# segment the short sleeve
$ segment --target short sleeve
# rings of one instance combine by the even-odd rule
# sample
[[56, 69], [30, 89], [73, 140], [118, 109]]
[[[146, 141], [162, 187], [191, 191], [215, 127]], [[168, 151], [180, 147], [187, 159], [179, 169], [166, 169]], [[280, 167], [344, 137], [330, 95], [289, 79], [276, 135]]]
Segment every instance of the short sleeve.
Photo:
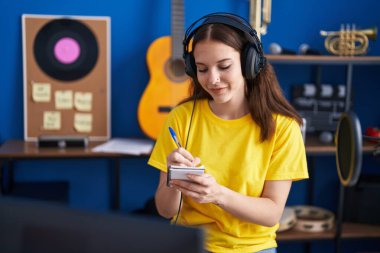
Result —
[[173, 141], [169, 131], [169, 127], [173, 128], [173, 130], [177, 133], [177, 137], [179, 138], [180, 143], [184, 143], [182, 136], [183, 136], [182, 131], [181, 125], [178, 123], [181, 121], [179, 113], [180, 109], [178, 107], [170, 112], [158, 137], [155, 144], [153, 149], [149, 161], [148, 159], [148, 164], [162, 171], [167, 172], [167, 157], [173, 150], [177, 148], [176, 143]]
[[298, 180], [308, 178], [308, 174], [306, 156], [305, 147], [299, 124], [293, 119], [279, 115], [276, 119], [276, 131], [274, 137], [274, 146], [273, 151], [269, 165], [268, 171], [266, 176], [266, 180]]

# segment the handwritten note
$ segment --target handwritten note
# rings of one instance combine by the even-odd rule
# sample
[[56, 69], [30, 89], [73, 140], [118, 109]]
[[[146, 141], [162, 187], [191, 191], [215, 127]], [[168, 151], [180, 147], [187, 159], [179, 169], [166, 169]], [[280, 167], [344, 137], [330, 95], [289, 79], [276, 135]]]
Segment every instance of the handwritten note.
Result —
[[56, 91], [55, 92], [55, 103], [56, 109], [72, 109], [73, 107], [73, 91], [71, 90], [65, 90], [67, 91], [62, 90], [58, 90]]
[[50, 102], [51, 98], [51, 85], [48, 83], [38, 83], [32, 82], [32, 97], [34, 102]]
[[91, 132], [92, 130], [92, 114], [84, 113], [76, 113], [74, 116], [74, 127], [76, 131], [81, 132]]
[[74, 102], [75, 108], [79, 111], [91, 111], [92, 109], [92, 93], [88, 92], [76, 92], [74, 96]]
[[45, 111], [43, 115], [43, 129], [46, 130], [60, 130], [61, 128], [61, 116], [60, 112], [52, 111]]

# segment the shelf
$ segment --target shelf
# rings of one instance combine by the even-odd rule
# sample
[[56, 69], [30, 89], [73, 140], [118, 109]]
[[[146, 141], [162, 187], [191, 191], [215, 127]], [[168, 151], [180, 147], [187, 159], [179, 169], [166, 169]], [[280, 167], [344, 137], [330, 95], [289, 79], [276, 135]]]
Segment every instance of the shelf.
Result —
[[[374, 238], [380, 238], [380, 226], [378, 226], [356, 223], [344, 223], [342, 226], [342, 234], [341, 239], [353, 239]], [[330, 240], [335, 238], [335, 229], [323, 232], [318, 233], [298, 231], [293, 229], [286, 231], [277, 233], [277, 239], [280, 241], [289, 241], [312, 240]]]
[[[306, 136], [306, 153], [309, 155], [335, 155], [336, 149], [335, 145], [329, 144], [324, 144], [319, 141], [318, 137], [314, 136]], [[375, 151], [376, 145], [375, 143], [363, 140], [363, 147], [362, 152], [365, 153], [370, 153]]]
[[[64, 149], [50, 148], [38, 148], [34, 142], [25, 142], [21, 140], [12, 140], [4, 143], [0, 148], [0, 158], [35, 158], [64, 157], [100, 157], [98, 158], [107, 157], [127, 157], [129, 156], [138, 157], [134, 155], [118, 154], [95, 152], [90, 151], [92, 148], [103, 143], [104, 142], [89, 142], [89, 146], [86, 148], [68, 148]], [[336, 149], [334, 145], [321, 143], [316, 136], [306, 136], [306, 153], [309, 155], [335, 155]], [[368, 141], [363, 141], [363, 153], [370, 153], [375, 151], [376, 144]], [[138, 155], [141, 157], [149, 157], [149, 154]]]
[[[353, 56], [313, 55], [275, 55], [269, 54], [265, 56], [270, 64], [305, 65], [310, 65], [318, 68], [314, 71], [316, 75], [315, 80], [315, 84], [321, 84], [321, 65], [334, 66], [342, 66], [346, 68], [346, 79], [345, 83], [346, 87], [345, 111], [349, 110], [351, 105], [352, 83], [353, 72], [354, 66], [359, 66], [380, 65], [380, 56]], [[314, 161], [314, 157], [309, 156], [330, 155], [335, 156], [336, 152], [336, 148], [334, 144], [325, 144], [321, 142], [317, 136], [307, 135], [305, 141], [306, 153], [310, 159], [310, 178], [311, 178], [308, 190], [308, 198], [311, 203], [314, 195], [313, 190], [314, 185], [313, 181]], [[373, 225], [353, 223], [342, 223], [342, 231], [338, 238], [345, 239], [352, 239], [373, 238], [380, 239], [380, 225], [375, 226]], [[286, 231], [277, 233], [277, 241], [306, 241], [333, 240], [338, 239], [335, 227], [331, 230], [319, 233], [299, 231], [293, 229]], [[371, 153], [376, 150], [376, 143], [370, 142], [363, 140], [362, 154]], [[344, 196], [339, 195], [339, 201]], [[334, 242], [339, 243], [337, 240]]]
[[316, 64], [339, 65], [345, 65], [349, 64], [362, 65], [373, 65], [380, 64], [380, 56], [334, 56], [322, 55], [318, 56], [312, 55], [277, 55], [267, 54], [266, 57], [269, 62], [275, 64]]

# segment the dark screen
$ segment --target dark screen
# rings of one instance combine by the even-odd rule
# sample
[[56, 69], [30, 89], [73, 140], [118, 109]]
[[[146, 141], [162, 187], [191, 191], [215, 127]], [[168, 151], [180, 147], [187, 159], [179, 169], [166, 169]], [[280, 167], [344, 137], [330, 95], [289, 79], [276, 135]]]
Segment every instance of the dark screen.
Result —
[[134, 253], [163, 252], [203, 252], [203, 232], [198, 229], [171, 225], [166, 221], [120, 214], [102, 213], [71, 209], [66, 207], [51, 205], [43, 203], [4, 198], [0, 198], [0, 246], [1, 252], [19, 252], [38, 253], [51, 252], [59, 253], [68, 252], [110, 252], [114, 253], [123, 252]]

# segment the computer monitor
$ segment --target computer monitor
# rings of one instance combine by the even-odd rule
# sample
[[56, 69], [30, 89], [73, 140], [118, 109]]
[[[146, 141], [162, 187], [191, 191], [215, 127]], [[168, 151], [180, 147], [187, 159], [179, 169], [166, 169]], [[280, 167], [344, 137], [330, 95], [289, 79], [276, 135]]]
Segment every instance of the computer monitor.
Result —
[[29, 201], [2, 197], [0, 201], [0, 248], [2, 253], [15, 252], [41, 253], [48, 252], [62, 253], [83, 252], [142, 253], [148, 252], [163, 253], [173, 252], [190, 253], [203, 252], [203, 234], [200, 229], [170, 225], [168, 222], [152, 218], [142, 217], [112, 213], [101, 213], [72, 209], [67, 207], [33, 201]]

